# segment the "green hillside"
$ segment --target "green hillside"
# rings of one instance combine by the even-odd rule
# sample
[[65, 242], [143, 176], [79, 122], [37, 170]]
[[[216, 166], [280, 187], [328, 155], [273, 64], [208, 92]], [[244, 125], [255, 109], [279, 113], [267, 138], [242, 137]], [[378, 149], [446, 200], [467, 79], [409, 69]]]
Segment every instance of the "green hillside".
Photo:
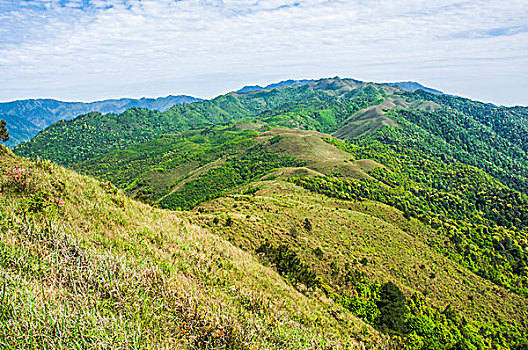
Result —
[[[350, 142], [343, 142], [324, 134], [290, 129], [275, 129], [258, 134], [255, 130], [237, 131], [237, 127], [215, 128], [214, 137], [194, 139], [198, 134], [187, 133], [188, 139], [204, 146], [209, 156], [207, 165], [196, 164], [189, 177], [183, 177], [172, 190], [168, 189], [157, 205], [169, 208], [192, 208], [197, 204], [223, 195], [234, 189], [240, 193], [250, 195], [261, 192], [262, 186], [253, 184], [248, 188], [240, 186], [260, 178], [269, 181], [279, 178], [292, 182], [311, 191], [312, 195], [304, 195], [304, 199], [298, 199], [295, 206], [278, 204], [292, 207], [295, 213], [303, 203], [312, 203], [314, 199], [310, 197], [317, 193], [344, 200], [340, 207], [360, 207], [365, 200], [376, 201], [364, 206], [363, 214], [377, 217], [394, 225], [388, 218], [402, 218], [399, 234], [416, 237], [435, 254], [471, 275], [475, 274], [495, 285], [492, 289], [500, 288], [509, 290], [516, 300], [525, 302], [528, 295], [526, 225], [528, 217], [528, 199], [525, 195], [510, 189], [481, 170], [436, 154], [431, 150], [417, 150], [398, 144], [388, 145], [377, 141], [400, 129], [381, 129], [364, 138]], [[279, 218], [267, 228], [250, 229], [251, 234], [230, 231], [230, 240], [244, 239], [246, 249], [257, 251], [267, 238], [277, 241], [269, 249], [282, 249], [296, 247], [289, 242], [290, 228], [287, 224], [281, 231], [286, 237], [262, 234], [285, 220]], [[445, 307], [446, 299], [450, 305], [475, 298], [462, 295], [451, 301], [445, 294], [452, 289], [439, 282], [445, 293], [435, 300]], [[147, 160], [165, 149], [159, 145], [150, 151], [140, 145], [134, 146], [144, 152], [137, 152]], [[410, 250], [399, 245], [396, 250], [384, 246], [371, 249], [379, 254], [397, 255], [400, 249]], [[334, 235], [330, 210], [325, 209], [321, 225]], [[429, 279], [421, 280], [433, 282], [442, 263], [436, 268], [423, 262], [412, 266], [428, 266]], [[384, 225], [361, 223], [358, 227], [382, 227], [381, 235], [395, 236]], [[337, 240], [326, 244], [338, 256], [343, 248]], [[148, 178], [151, 173], [171, 174], [171, 170], [158, 168], [149, 170], [143, 178]], [[139, 168], [122, 156], [126, 152], [116, 152], [114, 156], [135, 169]], [[107, 161], [93, 162], [81, 164], [80, 169], [89, 170], [86, 165], [113, 164]], [[225, 140], [225, 144], [211, 148], [209, 144], [213, 140]], [[246, 163], [251, 177], [245, 178], [242, 169]], [[407, 288], [414, 291], [419, 285], [408, 281]], [[300, 218], [295, 233], [302, 229], [304, 218]], [[512, 314], [520, 316], [517, 321], [522, 323], [523, 317], [513, 307]], [[378, 208], [383, 204], [388, 205], [381, 217]], [[489, 313], [489, 305], [485, 304], [479, 312]], [[257, 150], [266, 158], [252, 158]], [[227, 149], [231, 150], [228, 156], [217, 152]], [[496, 320], [497, 316], [486, 315], [488, 321]], [[244, 218], [252, 215], [243, 213], [234, 217]], [[257, 207], [266, 208], [267, 198]], [[212, 202], [211, 207], [224, 207], [216, 202]], [[320, 287], [320, 281], [315, 279], [311, 283]], [[458, 275], [452, 282], [466, 279]], [[360, 311], [356, 310], [358, 316], [367, 316]], [[344, 267], [333, 267], [342, 273]], [[355, 258], [357, 264], [364, 256]], [[317, 217], [316, 212], [307, 217]], [[159, 140], [171, 140], [168, 136]], [[151, 179], [149, 186], [156, 185]], [[334, 289], [341, 287], [330, 284]], [[460, 303], [462, 309], [466, 303]]]
[[0, 304], [0, 347], [8, 349], [32, 348], [149, 349], [200, 349], [223, 348], [236, 349], [333, 348], [351, 348], [365, 344], [372, 349], [390, 341], [345, 309], [323, 297], [299, 292], [270, 267], [264, 266], [258, 257], [235, 246], [209, 229], [192, 223], [188, 212], [173, 212], [157, 209], [132, 200], [110, 184], [105, 184], [57, 166], [47, 161], [27, 161], [16, 157], [0, 146], [0, 210], [0, 277], [2, 282]]
[[[277, 269], [281, 275], [300, 291], [314, 291], [321, 289], [326, 296], [364, 320], [385, 332], [399, 337], [411, 349], [498, 348], [498, 343], [505, 347], [520, 348], [527, 345], [525, 337], [527, 300], [474, 274], [468, 269], [442, 254], [432, 243], [443, 240], [441, 233], [414, 219], [408, 220], [402, 212], [381, 203], [367, 200], [357, 201], [336, 200], [304, 190], [291, 183], [273, 180], [256, 183], [222, 198], [202, 204], [194, 210], [194, 222], [207, 227], [246, 251], [252, 251]], [[397, 286], [393, 297], [397, 298], [398, 290], [402, 291], [401, 302], [407, 306], [401, 313], [395, 312], [396, 305], [391, 305], [393, 313], [389, 318], [384, 313], [383, 297], [389, 288], [388, 282]]]
[[493, 348], [520, 349], [528, 344], [525, 338], [528, 300], [474, 274], [467, 268], [442, 254], [431, 242], [442, 239], [442, 233], [415, 219], [408, 220], [403, 212], [377, 202], [360, 200], [336, 200], [304, 190], [290, 182], [275, 180], [280, 173], [270, 173], [265, 181], [255, 182], [215, 200], [208, 201], [189, 212], [173, 212], [158, 209], [133, 201], [112, 185], [81, 176], [45, 161], [26, 161], [2, 150], [1, 239], [3, 291], [0, 338], [6, 347], [18, 347], [29, 342], [50, 347], [69, 347], [73, 345], [92, 348], [145, 348], [152, 346], [159, 348], [353, 348], [362, 344], [368, 348], [402, 348], [422, 349]]
[[176, 105], [164, 113], [135, 108], [118, 115], [94, 113], [80, 116], [70, 121], [60, 121], [38, 134], [35, 138], [16, 147], [14, 153], [27, 157], [39, 157], [51, 160], [59, 164], [68, 165], [95, 157], [116, 149], [123, 149], [131, 145], [150, 140], [164, 133], [181, 131], [209, 124], [227, 124], [250, 117], [287, 125], [301, 125], [330, 132], [336, 129], [346, 117], [362, 108], [381, 102], [380, 90], [372, 85], [359, 84], [352, 80], [339, 80], [320, 81], [306, 85], [251, 92], [246, 94], [231, 93], [209, 100], [188, 104]]
[[[56, 124], [14, 150], [18, 154], [52, 160], [100, 181], [80, 176], [39, 159], [23, 161], [10, 155], [5, 163], [21, 162], [50, 168], [42, 183], [47, 184], [55, 173], [70, 177], [24, 198], [3, 185], [5, 205], [14, 201], [18, 207], [9, 209], [15, 221], [30, 213], [35, 225], [46, 215], [71, 224], [71, 234], [97, 251], [136, 256], [141, 261], [144, 245], [156, 247], [149, 266], [160, 267], [166, 278], [194, 290], [207, 285], [202, 301], [208, 318], [233, 324], [233, 339], [216, 347], [230, 348], [352, 348], [362, 342], [368, 348], [401, 349], [527, 349], [528, 343], [528, 237], [527, 108], [496, 107], [462, 98], [335, 78], [289, 87], [228, 94], [212, 100], [177, 106], [164, 113], [135, 109], [119, 115], [92, 114]], [[242, 286], [277, 303], [275, 309], [258, 310], [238, 300]], [[69, 196], [81, 196], [70, 216], [61, 212], [68, 207], [51, 203], [49, 198], [60, 198], [71, 182], [76, 184]], [[244, 264], [249, 264], [275, 282], [263, 282], [258, 273], [241, 278]], [[189, 237], [174, 254], [170, 249], [175, 231]], [[118, 215], [97, 204], [109, 199], [120, 210]], [[163, 217], [169, 228], [151, 227]], [[280, 283], [290, 289], [279, 293], [272, 283]], [[162, 343], [160, 332], [144, 335]], [[276, 320], [279, 314], [303, 326]], [[84, 182], [97, 189], [86, 192]], [[207, 349], [209, 342], [193, 346]], [[158, 318], [160, 327], [169, 327]], [[258, 330], [248, 325], [256, 321]], [[215, 245], [228, 248], [220, 252]]]
[[[219, 127], [207, 137], [198, 132], [189, 132], [171, 137], [167, 136], [145, 144], [137, 145], [126, 151], [113, 152], [99, 160], [94, 160], [76, 165], [76, 169], [98, 176], [101, 180], [116, 183], [137, 197], [156, 202], [161, 207], [172, 209], [188, 209], [260, 178], [272, 179], [278, 177], [288, 179], [310, 190], [336, 198], [352, 200], [368, 199], [387, 204], [404, 212], [406, 217], [418, 219], [427, 226], [440, 232], [442, 239], [432, 242], [436, 247], [474, 272], [521, 295], [528, 296], [527, 253], [528, 196], [507, 187], [480, 169], [435, 154], [436, 150], [420, 150], [403, 145], [386, 145], [377, 140], [397, 133], [397, 129], [382, 129], [363, 139], [346, 143], [323, 134], [290, 129], [274, 129], [260, 134], [253, 130], [238, 131], [234, 128]], [[306, 174], [299, 174], [298, 169], [307, 169]], [[305, 179], [305, 175], [320, 175]]]
[[0, 119], [6, 120], [9, 126], [11, 138], [5, 145], [13, 147], [25, 141], [28, 141], [45, 128], [60, 120], [69, 120], [77, 116], [91, 112], [110, 113], [119, 113], [131, 108], [136, 107], [159, 110], [164, 111], [177, 104], [197, 102], [202, 99], [182, 95], [178, 96], [170, 96], [155, 98], [145, 98], [135, 99], [127, 98], [89, 102], [67, 102], [50, 99], [33, 99], [19, 100], [8, 102], [0, 102]]
[[410, 92], [392, 86], [358, 82], [351, 79], [332, 78], [315, 81], [304, 85], [255, 91], [243, 94], [232, 93], [210, 100], [176, 106], [163, 113], [138, 109], [131, 109], [119, 115], [94, 113], [54, 124], [32, 140], [14, 148], [16, 154], [27, 157], [40, 157], [64, 165], [70, 165], [101, 156], [110, 152], [155, 139], [162, 134], [219, 125], [228, 125], [242, 121], [260, 124], [265, 123], [270, 128], [281, 126], [331, 133], [342, 139], [361, 138], [381, 128], [397, 129], [403, 132], [403, 139], [379, 140], [384, 143], [404, 142], [411, 143], [416, 133], [427, 133], [432, 137], [422, 138], [411, 146], [431, 149], [464, 163], [480, 168], [507, 185], [524, 193], [528, 191], [527, 147], [526, 143], [528, 128], [526, 107], [496, 107], [486, 104], [453, 96], [428, 93], [421, 90]]
[[[72, 165], [78, 171], [93, 175], [103, 181], [110, 181], [138, 198], [171, 209], [188, 209], [280, 169], [282, 178], [298, 176], [300, 167], [307, 170], [300, 176], [321, 175], [321, 180], [298, 180], [306, 188], [342, 199], [371, 199], [394, 207], [441, 232], [442, 239], [434, 243], [443, 253], [481, 276], [524, 296], [528, 295], [526, 226], [528, 219], [526, 195], [506, 187], [500, 181], [515, 188], [523, 184], [526, 178], [495, 166], [493, 154], [499, 154], [496, 164], [507, 161], [509, 156], [499, 153], [515, 140], [513, 135], [501, 131], [501, 122], [497, 121], [487, 127], [482, 124], [481, 109], [492, 109], [496, 115], [492, 120], [504, 113], [510, 114], [509, 124], [516, 122], [515, 116], [523, 109], [496, 108], [468, 100], [423, 93], [400, 93], [395, 90], [382, 104], [354, 113], [335, 134], [348, 138], [351, 134], [339, 134], [340, 130], [352, 130], [350, 124], [382, 118], [389, 121], [346, 143], [331, 139], [328, 135], [291, 129], [271, 129], [286, 115], [283, 108], [260, 114], [260, 120], [225, 126], [211, 126], [176, 134], [168, 134], [156, 139]], [[512, 148], [508, 151], [515, 164], [521, 164], [518, 173], [523, 174], [523, 153]], [[335, 96], [342, 93], [343, 81], [339, 80], [333, 86]], [[289, 106], [298, 111], [308, 108], [309, 102], [301, 106]], [[494, 138], [485, 138], [484, 131], [494, 134]], [[325, 81], [324, 90], [329, 88], [329, 82]], [[473, 118], [465, 115], [473, 110]], [[356, 130], [365, 129], [362, 123]], [[442, 128], [435, 127], [435, 119]], [[460, 126], [463, 119], [467, 128]]]

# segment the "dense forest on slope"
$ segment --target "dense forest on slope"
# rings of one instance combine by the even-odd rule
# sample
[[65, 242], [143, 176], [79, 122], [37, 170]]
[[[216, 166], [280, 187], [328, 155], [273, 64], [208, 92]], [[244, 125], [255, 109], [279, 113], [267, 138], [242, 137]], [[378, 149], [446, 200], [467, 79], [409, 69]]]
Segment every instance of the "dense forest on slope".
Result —
[[[434, 146], [438, 148], [438, 152], [445, 153], [464, 163], [476, 166], [513, 188], [528, 194], [528, 109], [521, 107], [495, 107], [487, 104], [453, 96], [431, 94], [420, 91], [403, 94], [411, 100], [425, 100], [437, 103], [445, 107], [431, 112], [427, 112], [416, 110], [395, 110], [396, 120], [403, 118], [413, 125], [427, 131], [437, 139], [443, 141], [448, 145], [442, 145], [438, 140]], [[411, 127], [405, 126], [406, 131]]]
[[204, 129], [188, 131], [176, 134], [168, 134], [151, 141], [131, 146], [121, 151], [110, 152], [100, 157], [72, 165], [73, 169], [92, 175], [103, 181], [110, 181], [114, 184], [134, 194], [139, 190], [157, 200], [181, 180], [190, 172], [211, 162], [234, 155], [254, 145], [253, 139], [259, 134], [254, 130], [240, 130], [230, 127], [209, 127]]
[[412, 140], [401, 136], [401, 129], [391, 129], [387, 128], [371, 135], [369, 138], [346, 143], [333, 139], [327, 140], [347, 150], [356, 157], [373, 159], [385, 165], [368, 172], [376, 180], [327, 178], [293, 179], [294, 182], [313, 191], [344, 199], [370, 199], [391, 205], [403, 211], [407, 217], [414, 217], [433, 228], [437, 229], [450, 241], [434, 243], [448, 255], [452, 255], [459, 261], [474, 272], [522, 295], [528, 296], [528, 225], [528, 197], [505, 186], [479, 169], [454, 161], [442, 161], [443, 154], [438, 156], [435, 149], [422, 149], [411, 147], [410, 141], [389, 145], [376, 141], [378, 137], [386, 140], [391, 136], [400, 139]]

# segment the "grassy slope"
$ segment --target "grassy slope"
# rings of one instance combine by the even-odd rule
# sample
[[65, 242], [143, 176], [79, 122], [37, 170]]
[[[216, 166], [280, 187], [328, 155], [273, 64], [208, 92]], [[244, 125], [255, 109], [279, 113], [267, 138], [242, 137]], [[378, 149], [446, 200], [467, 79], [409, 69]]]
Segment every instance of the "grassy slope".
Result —
[[[307, 297], [286, 283], [275, 271], [260, 264], [257, 259], [207, 229], [191, 224], [187, 218], [189, 214], [159, 210], [134, 201], [113, 187], [46, 162], [33, 162], [22, 160], [1, 149], [0, 172], [15, 168], [33, 169], [28, 178], [30, 190], [14, 191], [13, 182], [6, 186], [9, 176], [3, 175], [3, 189], [0, 193], [0, 278], [2, 282], [0, 304], [0, 345], [7, 348], [229, 348], [326, 348], [333, 345], [337, 348], [353, 347], [363, 340], [370, 347], [382, 344], [378, 333], [326, 298]], [[60, 197], [65, 201], [64, 206], [58, 206], [53, 200]], [[37, 203], [45, 204], [39, 211]], [[339, 322], [333, 315], [340, 313]]]
[[[266, 240], [276, 245], [285, 244], [291, 247], [329, 284], [337, 288], [338, 282], [349, 267], [366, 274], [370, 280], [383, 282], [391, 281], [397, 284], [409, 295], [416, 292], [425, 294], [429, 303], [441, 309], [450, 304], [467, 317], [483, 324], [501, 318], [519, 323], [522, 330], [526, 328], [528, 301], [523, 298], [480, 277], [447, 258], [430, 246], [427, 242], [446, 239], [436, 232], [417, 221], [405, 219], [401, 212], [380, 203], [367, 201], [348, 201], [336, 200], [308, 192], [290, 183], [272, 180], [251, 185], [257, 190], [253, 195], [234, 194], [203, 204], [195, 209], [195, 222], [206, 226], [245, 250], [256, 251]], [[305, 230], [303, 223], [308, 218], [312, 223], [312, 231]], [[229, 217], [233, 225], [225, 226]], [[367, 265], [359, 264], [365, 257]]]
[[[136, 145], [139, 160], [154, 161], [170, 154], [168, 165], [177, 158], [182, 158], [184, 163], [174, 162], [181, 168], [170, 167], [161, 162], [153, 169], [146, 167], [146, 173], [141, 175], [148, 187], [155, 189], [162, 195], [160, 204], [167, 208], [191, 208], [203, 201], [218, 197], [227, 191], [259, 178], [301, 176], [323, 174], [341, 179], [346, 178], [370, 180], [361, 184], [371, 189], [363, 196], [395, 206], [433, 226], [438, 220], [428, 220], [438, 216], [443, 220], [463, 220], [455, 223], [456, 233], [446, 224], [443, 238], [435, 243], [449, 256], [499, 285], [508, 287], [522, 295], [526, 294], [526, 239], [526, 200], [518, 193], [507, 188], [482, 172], [452, 161], [444, 154], [438, 155], [438, 149], [445, 146], [442, 140], [422, 130], [408, 126], [409, 130], [400, 128], [385, 128], [351, 144], [329, 140], [325, 134], [306, 130], [279, 128], [259, 133], [254, 130], [245, 130], [243, 135], [229, 127], [213, 128], [215, 136], [202, 136], [203, 131], [192, 131], [198, 135], [192, 146], [198, 151], [187, 158], [177, 156], [188, 148], [174, 146], [174, 140], [180, 142], [176, 136], [165, 137], [145, 145]], [[253, 178], [236, 179], [233, 175], [244, 169], [231, 159], [241, 158], [248, 148], [257, 148], [268, 154], [293, 157], [301, 163], [295, 167], [277, 163], [270, 157], [263, 162], [274, 161], [271, 167], [289, 167], [269, 172], [270, 167]], [[112, 159], [120, 160], [134, 171], [141, 172], [141, 166], [136, 167], [126, 156], [130, 150], [113, 153]], [[116, 164], [109, 161], [101, 164], [95, 161], [89, 164], [92, 169], [101, 169], [104, 181], [117, 172], [106, 174], [103, 170]], [[192, 169], [190, 173], [181, 172], [178, 178], [170, 178], [181, 169]], [[483, 196], [490, 200], [489, 205], [481, 204]], [[488, 227], [479, 231], [476, 225], [484, 224]], [[199, 152], [207, 155], [196, 162]], [[236, 171], [220, 173], [221, 168]], [[195, 192], [201, 192], [201, 196], [194, 198]], [[241, 138], [243, 143], [230, 142]], [[385, 191], [393, 192], [387, 199]], [[144, 147], [151, 144], [164, 147]], [[385, 140], [387, 144], [381, 143], [375, 139]], [[472, 216], [465, 218], [470, 210]], [[382, 193], [378, 198], [374, 193]]]
[[354, 161], [350, 154], [324, 141], [323, 138], [329, 135], [314, 131], [294, 129], [277, 128], [260, 134], [257, 140], [262, 144], [274, 137], [279, 138], [269, 148], [271, 152], [292, 156], [305, 162], [307, 167], [313, 170], [329, 175], [336, 174], [334, 175], [356, 178], [368, 178], [369, 176], [364, 170], [381, 165], [373, 161], [370, 162], [366, 160]]
[[[101, 157], [73, 165], [75, 170], [93, 175], [101, 181], [110, 181], [131, 194], [141, 191], [150, 195], [152, 199], [159, 202], [167, 196], [180, 190], [187, 183], [207, 174], [213, 168], [223, 166], [227, 159], [242, 155], [250, 148], [257, 145], [268, 152], [291, 156], [306, 164], [309, 169], [326, 174], [337, 174], [348, 177], [361, 178], [370, 177], [363, 171], [380, 165], [370, 160], [353, 161], [348, 153], [326, 142], [322, 138], [325, 134], [306, 130], [278, 128], [263, 132], [252, 130], [244, 130], [244, 125], [210, 128], [206, 134], [203, 130], [195, 130], [162, 137], [142, 144], [135, 145], [124, 150], [111, 152]], [[265, 130], [269, 127], [265, 125], [257, 128]]]

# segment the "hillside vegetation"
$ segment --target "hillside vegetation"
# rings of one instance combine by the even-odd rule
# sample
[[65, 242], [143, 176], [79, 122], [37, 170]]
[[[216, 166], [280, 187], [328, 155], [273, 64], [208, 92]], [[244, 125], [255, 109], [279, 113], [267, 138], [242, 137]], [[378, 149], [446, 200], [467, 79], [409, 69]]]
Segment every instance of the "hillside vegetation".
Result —
[[178, 105], [163, 113], [139, 109], [131, 109], [119, 115], [93, 113], [79, 117], [70, 121], [61, 121], [43, 131], [33, 139], [16, 147], [14, 153], [27, 157], [39, 157], [51, 160], [59, 164], [68, 165], [95, 157], [116, 149], [122, 149], [134, 144], [148, 141], [164, 133], [182, 131], [211, 124], [215, 125], [232, 123], [247, 118], [253, 118], [271, 123], [290, 126], [302, 125], [330, 132], [335, 130], [348, 115], [368, 106], [381, 102], [380, 91], [373, 86], [359, 84], [352, 80], [329, 80], [315, 82], [307, 85], [287, 87], [280, 89], [257, 91], [245, 94], [232, 93], [209, 100], [188, 104]]
[[0, 345], [4, 348], [204, 348], [256, 349], [269, 348], [324, 348], [387, 347], [389, 342], [345, 309], [325, 298], [303, 294], [284, 281], [272, 268], [263, 266], [256, 256], [244, 251], [207, 229], [190, 223], [189, 214], [160, 210], [132, 200], [110, 184], [79, 175], [46, 161], [26, 161], [12, 155], [0, 147], [1, 190], [0, 195], [0, 271], [2, 290], [0, 302]]
[[[309, 334], [324, 347], [348, 348], [362, 343], [373, 348], [442, 349], [527, 349], [528, 343], [528, 177], [525, 139], [527, 108], [497, 107], [453, 96], [418, 91], [408, 92], [397, 87], [333, 78], [275, 89], [259, 89], [245, 93], [231, 93], [209, 101], [177, 106], [164, 113], [133, 109], [119, 115], [91, 114], [53, 125], [33, 140], [14, 149], [20, 155], [46, 158], [97, 178], [105, 185], [52, 165], [54, 171], [69, 175], [74, 182], [89, 181], [128, 216], [107, 227], [106, 242], [113, 242], [124, 234], [122, 254], [132, 254], [150, 239], [123, 233], [114, 234], [114, 227], [135, 225], [166, 217], [174, 225], [168, 231], [157, 227], [148, 232], [163, 232], [157, 250], [172, 242], [170, 232], [199, 232], [229, 247], [231, 256], [212, 248], [205, 253], [194, 242], [186, 252], [204, 258], [192, 261], [187, 280], [211, 288], [206, 296], [232, 307], [216, 309], [209, 315], [237, 315], [229, 321], [241, 327], [233, 343], [238, 347], [317, 348]], [[234, 284], [241, 287], [246, 284], [284, 305], [264, 311], [240, 311], [237, 299], [222, 288]], [[282, 294], [252, 275], [244, 279], [230, 268], [235, 255], [265, 271], [273, 281], [290, 289]], [[275, 311], [307, 326], [305, 338], [292, 334], [287, 322], [278, 321], [281, 340], [270, 337], [269, 313]], [[222, 278], [217, 277], [217, 266], [204, 273], [199, 267], [205, 261], [218, 261], [214, 254], [220, 254]], [[108, 219], [86, 214], [86, 220], [97, 228]], [[55, 203], [43, 207], [64, 210], [59, 198]], [[97, 208], [82, 199], [76, 207]], [[49, 162], [37, 160], [23, 160], [35, 166]], [[315, 317], [305, 322], [300, 310]], [[86, 239], [100, 232], [78, 233]], [[251, 322], [257, 322], [262, 328], [247, 328]], [[66, 216], [60, 220], [75, 220], [76, 216]], [[157, 260], [150, 260], [153, 266], [162, 266]], [[146, 203], [138, 204], [124, 194]], [[209, 286], [207, 280], [222, 281]], [[177, 264], [186, 265], [184, 257]]]
[[69, 347], [75, 344], [92, 348], [147, 348], [290, 348], [401, 348], [403, 344], [412, 349], [443, 348], [523, 348], [527, 301], [477, 276], [428, 245], [426, 238], [440, 234], [388, 206], [368, 201], [338, 201], [308, 192], [290, 183], [270, 179], [248, 185], [225, 197], [202, 204], [192, 212], [169, 212], [133, 201], [112, 185], [81, 176], [45, 161], [25, 161], [3, 150], [1, 196], [1, 271], [3, 282], [1, 338], [5, 347]]
[[120, 115], [113, 114], [103, 115], [97, 113], [81, 116], [73, 120], [56, 123], [29, 142], [23, 143], [14, 149], [16, 154], [27, 157], [40, 157], [64, 165], [71, 165], [140, 143], [152, 140], [165, 133], [173, 133], [195, 128], [202, 129], [207, 126], [228, 125], [242, 121], [260, 124], [265, 123], [270, 128], [281, 126], [312, 130], [329, 133], [343, 139], [363, 137], [382, 128], [398, 129], [411, 139], [379, 140], [384, 143], [412, 142], [417, 132], [427, 132], [431, 137], [422, 138], [413, 146], [434, 149], [459, 161], [480, 168], [510, 187], [525, 193], [528, 191], [528, 150], [523, 140], [528, 139], [527, 108], [519, 107], [498, 107], [454, 96], [430, 93], [419, 90], [409, 92], [397, 87], [361, 82], [351, 79], [332, 78], [310, 82], [306, 84], [254, 91], [242, 94], [232, 93], [210, 100], [175, 106], [164, 113], [139, 109], [131, 109]]
[[500, 348], [522, 348], [527, 345], [525, 337], [527, 300], [489, 282], [444, 255], [429, 242], [442, 237], [441, 233], [414, 219], [408, 220], [402, 212], [379, 202], [354, 200], [350, 201], [332, 199], [306, 191], [288, 182], [273, 180], [258, 182], [222, 198], [202, 204], [194, 210], [194, 222], [211, 229], [245, 250], [252, 251], [266, 261], [299, 290], [309, 294], [322, 290], [328, 298], [384, 332], [394, 335], [410, 349]]

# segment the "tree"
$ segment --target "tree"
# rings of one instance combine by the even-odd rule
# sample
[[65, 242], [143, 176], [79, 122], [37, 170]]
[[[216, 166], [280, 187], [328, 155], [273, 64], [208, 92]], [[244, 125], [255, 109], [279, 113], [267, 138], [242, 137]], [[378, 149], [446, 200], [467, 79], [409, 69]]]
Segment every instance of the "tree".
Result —
[[380, 316], [377, 324], [383, 328], [386, 327], [399, 333], [406, 333], [406, 327], [405, 323], [408, 312], [406, 305], [406, 301], [405, 297], [399, 288], [391, 282], [384, 283], [380, 290], [380, 300], [376, 303], [380, 312]]
[[7, 131], [6, 124], [8, 123], [4, 120], [1, 120], [0, 123], [0, 140], [3, 142], [5, 142], [9, 140], [10, 138], [10, 136], [8, 132]]

